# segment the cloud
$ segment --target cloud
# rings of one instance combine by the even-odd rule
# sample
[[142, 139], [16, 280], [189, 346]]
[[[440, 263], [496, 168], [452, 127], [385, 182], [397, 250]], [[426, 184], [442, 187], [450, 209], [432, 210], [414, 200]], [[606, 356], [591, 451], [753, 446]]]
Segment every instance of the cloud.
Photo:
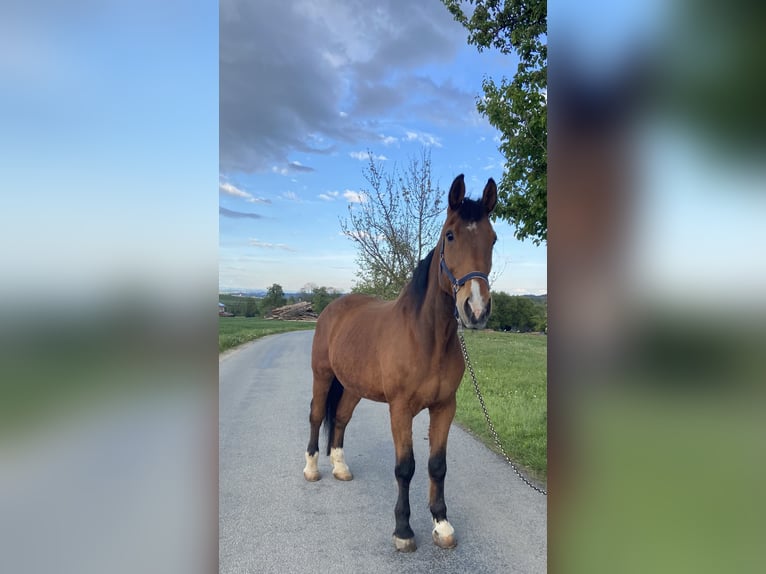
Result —
[[297, 161], [293, 161], [288, 164], [288, 169], [292, 171], [303, 172], [312, 172], [316, 170], [310, 166], [306, 166]]
[[267, 249], [276, 249], [294, 252], [296, 250], [292, 248], [285, 244], [279, 243], [274, 243], [264, 242], [254, 238], [249, 240], [249, 245], [255, 247]]
[[219, 182], [219, 191], [227, 195], [244, 199], [250, 203], [255, 203], [270, 204], [271, 200], [263, 198], [257, 198], [246, 192], [227, 182]]
[[235, 197], [248, 198], [252, 197], [250, 194], [241, 190], [232, 184], [225, 182], [221, 182], [219, 185], [219, 191], [227, 195]]
[[426, 146], [442, 147], [440, 139], [434, 135], [423, 132], [406, 131], [405, 140], [408, 141], [416, 141]]
[[291, 191], [286, 191], [281, 194], [281, 197], [290, 201], [299, 202], [302, 200], [299, 197], [295, 192]]
[[282, 175], [288, 175], [288, 169], [285, 167], [272, 166], [271, 169], [272, 172], [275, 173]]
[[328, 191], [330, 192], [319, 194], [319, 196], [318, 197], [326, 201], [333, 201], [337, 198], [339, 197], [340, 193], [337, 191]]
[[362, 203], [366, 200], [364, 194], [351, 190], [345, 190], [343, 193], [343, 197], [347, 199], [351, 203]]
[[[262, 0], [256, 3], [245, 0], [220, 0], [220, 163], [222, 171], [263, 172], [274, 166], [302, 171], [301, 166], [289, 162], [293, 153], [329, 153], [336, 143], [351, 144], [380, 141], [375, 125], [382, 115], [397, 111], [402, 122], [419, 109], [435, 108], [435, 93], [443, 103], [431, 112], [431, 118], [456, 118], [455, 105], [473, 107], [473, 93], [460, 93], [459, 103], [450, 103], [458, 88], [430, 85], [415, 73], [424, 66], [447, 63], [464, 46], [465, 32], [439, 1], [413, 4], [408, 0], [379, 0], [372, 11], [360, 0]], [[421, 85], [429, 89], [425, 92], [412, 91], [411, 87]], [[452, 113], [442, 113], [446, 105]]]
[[235, 211], [227, 209], [223, 207], [219, 206], [219, 214], [225, 217], [237, 219], [242, 218], [260, 219], [264, 217], [255, 213], [248, 213]]
[[381, 154], [377, 156], [368, 152], [362, 151], [355, 151], [349, 153], [350, 157], [362, 161], [367, 161], [372, 154], [372, 160], [385, 161], [389, 159]]
[[387, 146], [397, 142], [398, 138], [391, 136], [385, 136], [381, 134], [380, 136], [379, 136], [382, 143]]

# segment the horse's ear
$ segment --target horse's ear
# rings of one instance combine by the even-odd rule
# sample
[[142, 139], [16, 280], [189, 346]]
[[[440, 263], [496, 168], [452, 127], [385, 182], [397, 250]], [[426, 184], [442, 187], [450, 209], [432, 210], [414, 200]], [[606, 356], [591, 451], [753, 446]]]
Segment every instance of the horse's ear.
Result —
[[465, 190], [464, 175], [461, 174], [456, 177], [451, 186], [449, 194], [449, 206], [453, 211], [459, 208], [465, 196]]
[[488, 214], [492, 212], [496, 205], [497, 199], [497, 187], [495, 181], [490, 177], [483, 192], [482, 202], [484, 205]]

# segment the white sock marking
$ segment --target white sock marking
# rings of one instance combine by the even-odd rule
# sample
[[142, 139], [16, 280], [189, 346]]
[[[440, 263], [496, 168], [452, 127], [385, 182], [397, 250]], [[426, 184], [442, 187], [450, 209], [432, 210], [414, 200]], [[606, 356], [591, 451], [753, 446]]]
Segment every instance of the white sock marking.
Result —
[[443, 538], [454, 534], [454, 529], [448, 520], [439, 521], [433, 520], [434, 524], [434, 531], [438, 534], [440, 538]]

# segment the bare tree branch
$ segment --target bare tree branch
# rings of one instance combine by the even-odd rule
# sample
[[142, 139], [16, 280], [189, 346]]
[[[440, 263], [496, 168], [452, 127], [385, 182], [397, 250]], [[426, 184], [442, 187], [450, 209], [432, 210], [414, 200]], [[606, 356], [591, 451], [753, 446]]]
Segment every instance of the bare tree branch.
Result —
[[361, 190], [362, 202], [349, 205], [348, 216], [340, 221], [342, 232], [357, 245], [358, 281], [354, 290], [373, 294], [386, 298], [394, 298], [409, 279], [417, 264], [436, 243], [440, 229], [439, 218], [443, 193], [432, 181], [430, 151], [424, 149], [419, 157], [411, 157], [407, 167], [402, 174], [393, 166], [390, 172], [384, 172], [381, 165], [376, 163], [372, 153], [368, 152], [369, 164], [362, 174], [370, 188]]

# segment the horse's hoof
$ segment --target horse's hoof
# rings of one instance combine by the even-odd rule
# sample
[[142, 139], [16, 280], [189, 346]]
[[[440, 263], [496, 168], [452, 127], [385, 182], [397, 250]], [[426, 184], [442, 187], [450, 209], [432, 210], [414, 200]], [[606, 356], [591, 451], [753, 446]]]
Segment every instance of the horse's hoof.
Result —
[[446, 520], [436, 523], [432, 533], [434, 543], [441, 548], [446, 549], [457, 547], [457, 541], [454, 532], [454, 528]]
[[331, 462], [333, 467], [332, 472], [334, 477], [339, 480], [345, 481], [349, 481], [353, 479], [353, 475], [351, 473], [347, 464], [345, 463], [343, 449], [340, 447], [331, 448], [330, 454]]
[[396, 550], [402, 552], [414, 552], [417, 548], [415, 541], [415, 538], [403, 539], [394, 536], [394, 542]]
[[308, 471], [304, 470], [303, 474], [306, 481], [313, 482], [320, 480], [321, 476], [321, 474], [317, 471]]
[[321, 477], [320, 473], [319, 473], [317, 464], [318, 460], [318, 451], [311, 455], [306, 451], [305, 456], [306, 464], [303, 470], [303, 474], [306, 481], [313, 482], [318, 481]]
[[337, 470], [333, 470], [333, 476], [337, 479], [343, 481], [349, 481], [353, 479], [352, 473], [346, 468], [346, 469], [335, 471]]

